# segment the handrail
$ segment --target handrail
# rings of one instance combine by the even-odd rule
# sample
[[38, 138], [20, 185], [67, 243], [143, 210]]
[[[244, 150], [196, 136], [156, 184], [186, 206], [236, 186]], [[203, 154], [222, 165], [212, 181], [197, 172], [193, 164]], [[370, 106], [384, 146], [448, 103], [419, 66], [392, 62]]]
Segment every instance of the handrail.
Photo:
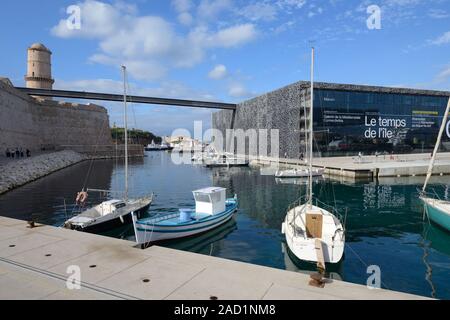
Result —
[[[341, 221], [343, 221], [343, 215], [334, 207], [323, 202], [318, 199], [315, 199], [316, 203], [316, 206], [320, 205], [320, 207], [328, 211], [334, 215]], [[302, 204], [306, 203], [305, 198], [306, 200], [306, 195], [304, 195], [299, 198], [292, 203], [288, 206], [288, 211], [290, 211], [294, 208], [301, 205]]]

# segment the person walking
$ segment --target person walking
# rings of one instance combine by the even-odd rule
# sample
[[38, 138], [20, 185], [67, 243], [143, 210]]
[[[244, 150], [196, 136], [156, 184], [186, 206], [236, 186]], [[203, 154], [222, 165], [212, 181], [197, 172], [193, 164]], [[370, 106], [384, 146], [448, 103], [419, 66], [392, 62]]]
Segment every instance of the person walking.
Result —
[[19, 158], [20, 156], [20, 152], [18, 147], [17, 147], [15, 152], [16, 158]]
[[31, 156], [31, 153], [29, 149], [26, 149], [26, 156], [29, 157]]
[[6, 150], [6, 157], [9, 158], [10, 158], [11, 154], [10, 155], [10, 151], [8, 147]]

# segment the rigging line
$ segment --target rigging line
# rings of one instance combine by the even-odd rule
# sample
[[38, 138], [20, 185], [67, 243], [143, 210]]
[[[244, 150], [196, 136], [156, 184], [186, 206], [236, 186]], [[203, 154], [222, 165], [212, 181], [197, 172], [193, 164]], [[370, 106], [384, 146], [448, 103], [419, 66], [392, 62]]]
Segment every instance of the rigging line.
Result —
[[[97, 140], [95, 145], [94, 146], [94, 155], [97, 154], [98, 149], [99, 145], [100, 138], [103, 134], [106, 126], [107, 120], [107, 118], [105, 118], [103, 122], [102, 127], [100, 133], [97, 137]], [[83, 185], [83, 190], [85, 189], [92, 169], [94, 160], [94, 156], [92, 156], [90, 162], [90, 164], [87, 175], [86, 176]]]
[[[315, 90], [315, 91], [319, 97], [319, 109], [323, 111], [323, 106], [322, 101], [324, 101], [325, 93], [321, 90]], [[321, 130], [326, 133], [326, 143], [327, 147], [329, 145], [330, 135], [330, 128], [323, 123], [322, 128], [326, 128], [326, 130]], [[335, 208], [337, 208], [336, 194], [335, 191], [334, 184], [330, 181], [332, 195]], [[316, 79], [320, 78], [319, 68], [316, 68]], [[316, 145], [317, 150], [319, 151], [319, 145], [317, 141], [317, 139], [315, 139]], [[323, 121], [323, 112], [322, 114], [322, 123]], [[316, 60], [316, 64], [317, 66], [317, 62]]]
[[[89, 167], [88, 171], [84, 180], [83, 186], [82, 188], [83, 192], [86, 188], [86, 186], [92, 170], [94, 161], [94, 156], [91, 156]], [[100, 131], [100, 133], [97, 137], [97, 139], [94, 150], [94, 155], [96, 154], [98, 150], [100, 137], [103, 135], [104, 130], [106, 126], [107, 120], [109, 118], [105, 118], [103, 122], [102, 127]], [[73, 207], [70, 215], [73, 216], [74, 213], [76, 209], [82, 210], [84, 206], [80, 205], [76, 205]]]
[[[344, 245], [349, 248], [354, 254], [363, 265], [367, 268], [370, 266], [366, 263], [364, 261], [351, 246], [347, 243]], [[383, 282], [384, 281], [380, 279], [381, 283], [386, 289], [390, 290], [388, 286]]]

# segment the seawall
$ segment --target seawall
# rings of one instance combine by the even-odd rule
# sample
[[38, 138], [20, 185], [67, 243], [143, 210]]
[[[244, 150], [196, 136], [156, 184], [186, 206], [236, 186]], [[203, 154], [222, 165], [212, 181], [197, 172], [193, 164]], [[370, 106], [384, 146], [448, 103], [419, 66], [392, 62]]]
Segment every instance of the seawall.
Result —
[[0, 194], [1, 194], [50, 174], [54, 172], [88, 159], [88, 156], [76, 152], [68, 150], [64, 151], [44, 154], [24, 159], [11, 161], [5, 164], [0, 166]]

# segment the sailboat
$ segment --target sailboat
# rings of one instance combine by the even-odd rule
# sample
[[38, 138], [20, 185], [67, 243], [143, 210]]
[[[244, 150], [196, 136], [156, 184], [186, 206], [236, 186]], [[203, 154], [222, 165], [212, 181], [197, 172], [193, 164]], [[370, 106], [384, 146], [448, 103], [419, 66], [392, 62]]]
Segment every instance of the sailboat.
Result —
[[[146, 196], [136, 199], [128, 199], [128, 135], [127, 104], [126, 67], [122, 65], [124, 85], [124, 118], [125, 128], [124, 132], [125, 146], [125, 187], [123, 199], [114, 199], [103, 202], [69, 219], [64, 223], [64, 227], [68, 229], [91, 232], [103, 232], [127, 224], [131, 224], [132, 220], [131, 213], [134, 213], [140, 216], [147, 212], [153, 200], [153, 195]], [[97, 192], [109, 194], [113, 193], [118, 194], [118, 192], [112, 192], [108, 190], [89, 189], [78, 192], [77, 202], [81, 207], [88, 198], [88, 192]]]
[[450, 111], [450, 97], [448, 102], [437, 139], [432, 156], [430, 161], [429, 166], [424, 184], [419, 197], [423, 203], [425, 212], [429, 219], [446, 230], [450, 232], [450, 201], [444, 200], [439, 199], [436, 194], [431, 195], [426, 193], [427, 186], [430, 178], [432, 174], [436, 157], [439, 147], [441, 143], [443, 133], [445, 128], [447, 124], [448, 115]]
[[309, 114], [309, 166], [308, 189], [307, 195], [301, 198], [289, 206], [284, 222], [282, 224], [282, 233], [285, 234], [285, 238], [289, 249], [298, 259], [313, 262], [317, 262], [319, 269], [325, 270], [325, 263], [338, 263], [343, 256], [345, 244], [345, 234], [343, 225], [336, 215], [338, 215], [337, 211], [315, 199], [315, 206], [313, 203], [313, 170], [312, 166], [313, 154], [313, 118], [314, 84], [313, 80], [314, 70], [314, 48], [312, 48], [311, 79], [311, 87], [310, 91], [311, 99], [311, 104]]

